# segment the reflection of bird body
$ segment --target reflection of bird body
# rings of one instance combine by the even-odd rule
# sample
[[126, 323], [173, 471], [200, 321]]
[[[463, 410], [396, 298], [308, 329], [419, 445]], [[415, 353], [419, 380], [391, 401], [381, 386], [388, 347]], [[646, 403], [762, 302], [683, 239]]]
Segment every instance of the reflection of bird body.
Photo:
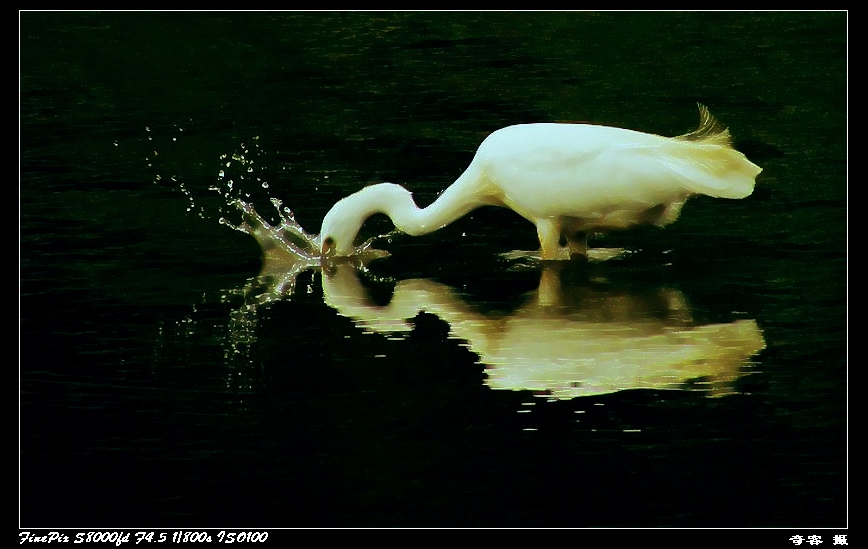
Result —
[[517, 319], [508, 324], [501, 338], [487, 349], [476, 349], [488, 367], [486, 384], [494, 389], [529, 389], [546, 391], [555, 398], [570, 398], [634, 388], [675, 389], [693, 379], [708, 378], [715, 387], [707, 386], [725, 392], [729, 384], [741, 375], [741, 370], [748, 358], [764, 347], [761, 332], [754, 320], [739, 320], [731, 323], [678, 327], [667, 326], [665, 322], [651, 323], [586, 323], [564, 320]]
[[676, 389], [696, 378], [709, 381], [705, 389], [726, 393], [734, 380], [740, 377], [745, 363], [766, 345], [756, 321], [744, 319], [722, 324], [698, 324], [692, 321], [687, 301], [679, 291], [663, 288], [644, 293], [626, 293], [621, 290], [562, 289], [557, 274], [548, 268], [543, 270], [539, 288], [529, 296], [526, 304], [510, 314], [489, 316], [473, 309], [453, 288], [424, 278], [398, 281], [388, 306], [374, 305], [352, 266], [343, 264], [322, 278], [325, 302], [366, 330], [391, 334], [412, 332], [414, 317], [420, 312], [429, 312], [449, 324], [451, 337], [465, 341], [486, 367], [487, 385], [494, 389], [545, 391], [554, 398], [565, 399], [637, 388]]
[[670, 138], [624, 129], [594, 125], [546, 123], [509, 126], [492, 133], [484, 140], [467, 170], [428, 207], [418, 209], [409, 191], [391, 182], [369, 186], [337, 202], [324, 218], [319, 239], [323, 255], [350, 255], [355, 252], [354, 240], [365, 220], [375, 213], [386, 213], [398, 229], [413, 236], [435, 231], [483, 205], [507, 206], [536, 225], [544, 259], [557, 259], [586, 253], [585, 233], [622, 229], [641, 224], [666, 225], [676, 220], [686, 199], [698, 194], [724, 198], [743, 198], [751, 194], [760, 169], [732, 147], [729, 131], [718, 124], [705, 107], [700, 106], [701, 121], [698, 129], [690, 134]]

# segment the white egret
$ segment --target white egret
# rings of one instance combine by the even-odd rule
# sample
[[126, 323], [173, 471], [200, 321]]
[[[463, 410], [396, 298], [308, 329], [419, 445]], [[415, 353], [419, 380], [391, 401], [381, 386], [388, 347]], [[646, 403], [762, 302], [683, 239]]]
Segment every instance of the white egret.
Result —
[[732, 147], [730, 131], [718, 123], [705, 106], [699, 104], [700, 122], [698, 129], [682, 136], [666, 137], [625, 129], [590, 124], [544, 123], [513, 125], [494, 131], [481, 143], [469, 168], [428, 207], [418, 208], [410, 191], [394, 183], [373, 184], [337, 202], [325, 216], [317, 244], [323, 256], [347, 256], [357, 252], [353, 242], [366, 219], [377, 212], [387, 214], [399, 231], [414, 236], [432, 233], [481, 206], [508, 207], [535, 224], [541, 247], [541, 259], [562, 259], [587, 254], [586, 235], [646, 224], [664, 226], [676, 221], [687, 198], [699, 194], [722, 198], [738, 199], [750, 196], [761, 169]]

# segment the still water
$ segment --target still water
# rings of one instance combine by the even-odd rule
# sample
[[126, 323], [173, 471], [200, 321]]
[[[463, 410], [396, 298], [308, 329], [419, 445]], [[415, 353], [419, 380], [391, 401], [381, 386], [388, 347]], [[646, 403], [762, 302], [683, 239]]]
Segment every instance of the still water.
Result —
[[[843, 12], [498, 12], [272, 12], [164, 13], [22, 12], [20, 16], [20, 526], [30, 527], [575, 527], [842, 528], [847, 526], [847, 14]], [[699, 101], [731, 128], [737, 148], [763, 169], [754, 194], [743, 200], [692, 199], [671, 227], [635, 229], [593, 240], [593, 246], [628, 250], [613, 260], [550, 265], [507, 254], [537, 247], [534, 227], [508, 209], [482, 208], [436, 233], [414, 238], [393, 233], [385, 216], [372, 217], [363, 230], [389, 256], [328, 264], [290, 259], [278, 249], [264, 254], [233, 201], [250, 203], [269, 225], [288, 224], [314, 233], [333, 202], [371, 182], [401, 182], [425, 206], [461, 173], [486, 134], [508, 124], [547, 121], [591, 122], [671, 136], [694, 129]]]

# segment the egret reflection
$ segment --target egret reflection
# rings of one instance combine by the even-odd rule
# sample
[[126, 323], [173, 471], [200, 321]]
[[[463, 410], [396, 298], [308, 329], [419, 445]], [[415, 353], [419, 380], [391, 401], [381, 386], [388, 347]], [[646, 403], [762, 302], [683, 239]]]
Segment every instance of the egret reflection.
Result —
[[474, 309], [455, 288], [429, 279], [400, 280], [395, 286], [393, 295], [388, 305], [374, 305], [354, 266], [342, 264], [322, 276], [324, 302], [365, 330], [389, 334], [407, 333], [413, 329], [412, 319], [421, 312], [434, 314], [449, 325], [451, 337], [466, 342], [487, 370], [486, 384], [493, 389], [532, 390], [561, 400], [633, 389], [703, 389], [711, 395], [725, 394], [745, 371], [748, 360], [766, 345], [760, 329], [753, 319], [717, 324], [698, 324], [692, 321], [689, 308], [682, 292], [666, 288], [631, 293], [619, 288], [595, 285], [563, 286], [555, 266], [543, 266], [539, 287], [527, 295], [524, 304], [510, 313], [484, 314]]
[[[366, 268], [361, 262], [352, 263], [343, 261], [312, 268], [322, 273], [311, 281], [321, 281], [323, 301], [362, 330], [397, 337], [406, 336], [415, 329], [414, 318], [421, 313], [433, 314], [449, 325], [449, 336], [475, 352], [486, 373], [485, 384], [492, 389], [533, 391], [548, 398], [565, 399], [611, 393], [629, 389], [698, 390], [714, 397], [732, 392], [734, 382], [750, 371], [750, 359], [766, 346], [762, 333], [755, 320], [741, 319], [726, 323], [702, 324], [694, 321], [685, 296], [677, 289], [661, 287], [631, 291], [613, 283], [563, 280], [558, 265], [541, 266], [539, 287], [525, 295], [522, 304], [508, 313], [481, 312], [458, 288], [428, 278], [398, 280], [387, 304], [377, 304], [364, 280]], [[260, 306], [290, 297], [296, 289], [296, 278], [312, 266], [275, 251], [266, 254], [262, 272], [236, 294], [245, 295], [242, 318], [254, 323]]]

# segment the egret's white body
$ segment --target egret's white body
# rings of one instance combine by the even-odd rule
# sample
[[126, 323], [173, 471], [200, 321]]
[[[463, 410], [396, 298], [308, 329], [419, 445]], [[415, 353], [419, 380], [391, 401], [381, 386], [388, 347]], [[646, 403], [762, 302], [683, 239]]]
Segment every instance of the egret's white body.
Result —
[[418, 236], [441, 228], [481, 206], [494, 205], [510, 208], [536, 225], [543, 259], [558, 259], [586, 253], [585, 233], [622, 229], [641, 224], [664, 226], [676, 220], [687, 198], [697, 194], [734, 199], [750, 196], [761, 169], [732, 147], [729, 131], [719, 125], [704, 106], [700, 106], [701, 124], [695, 132], [677, 137], [665, 137], [631, 130], [596, 125], [549, 123], [513, 125], [493, 132], [483, 141], [466, 171], [427, 208], [418, 208], [410, 192], [397, 184], [385, 183], [369, 186], [337, 202], [325, 216], [319, 240], [323, 255], [348, 256], [355, 252], [354, 241], [365, 219], [376, 213], [386, 213], [401, 232]]

